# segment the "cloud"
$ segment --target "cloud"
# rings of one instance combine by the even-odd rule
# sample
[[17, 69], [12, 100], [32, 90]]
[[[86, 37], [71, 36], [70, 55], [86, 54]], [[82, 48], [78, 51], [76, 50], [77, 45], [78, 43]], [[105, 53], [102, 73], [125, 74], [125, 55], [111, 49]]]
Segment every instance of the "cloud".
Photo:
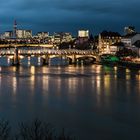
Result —
[[112, 29], [118, 25], [121, 26], [118, 22], [122, 23], [122, 25], [131, 23], [134, 24], [138, 25], [140, 23], [139, 18], [140, 9], [139, 7], [140, 1], [136, 0], [131, 1], [125, 0], [113, 0], [115, 1], [109, 0], [10, 0], [4, 1], [6, 0], [1, 0], [0, 9], [0, 13], [1, 21], [6, 28], [9, 24], [9, 29], [12, 22], [12, 20], [17, 19], [19, 23], [26, 27], [31, 27], [35, 30], [47, 30], [45, 29], [51, 30], [60, 28], [65, 30], [70, 29], [77, 29], [81, 27], [87, 27], [92, 29], [93, 24], [98, 28], [99, 26], [105, 28], [105, 24], [107, 26], [114, 24], [114, 27], [109, 26]]

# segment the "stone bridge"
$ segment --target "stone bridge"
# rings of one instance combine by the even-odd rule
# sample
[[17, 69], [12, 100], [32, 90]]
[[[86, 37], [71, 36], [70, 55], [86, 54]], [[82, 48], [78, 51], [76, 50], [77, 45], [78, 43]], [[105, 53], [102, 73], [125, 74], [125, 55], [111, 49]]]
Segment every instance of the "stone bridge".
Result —
[[25, 57], [29, 57], [36, 56], [41, 57], [47, 61], [51, 58], [58, 57], [67, 58], [71, 59], [71, 60], [73, 64], [76, 60], [76, 59], [84, 57], [90, 57], [95, 58], [97, 57], [97, 53], [96, 50], [85, 50], [69, 49], [62, 50], [54, 49], [50, 49], [45, 47], [41, 47], [40, 46], [36, 47], [10, 47], [0, 48], [0, 56], [7, 56], [11, 58], [12, 59], [14, 59], [14, 63], [16, 64], [19, 63], [19, 60]]

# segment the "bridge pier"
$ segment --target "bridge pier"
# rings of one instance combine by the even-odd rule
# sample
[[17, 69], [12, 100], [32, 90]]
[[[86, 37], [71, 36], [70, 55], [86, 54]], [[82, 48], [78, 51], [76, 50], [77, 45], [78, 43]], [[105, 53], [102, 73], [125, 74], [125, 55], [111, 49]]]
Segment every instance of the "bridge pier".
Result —
[[97, 56], [96, 58], [96, 62], [100, 62], [100, 58], [101, 60], [100, 56]]
[[14, 54], [14, 58], [13, 65], [19, 65], [19, 59], [18, 48], [16, 46]]
[[72, 56], [72, 64], [76, 64], [76, 55], [74, 53]]
[[49, 55], [45, 55], [45, 59], [44, 64], [48, 65], [49, 63], [50, 58]]

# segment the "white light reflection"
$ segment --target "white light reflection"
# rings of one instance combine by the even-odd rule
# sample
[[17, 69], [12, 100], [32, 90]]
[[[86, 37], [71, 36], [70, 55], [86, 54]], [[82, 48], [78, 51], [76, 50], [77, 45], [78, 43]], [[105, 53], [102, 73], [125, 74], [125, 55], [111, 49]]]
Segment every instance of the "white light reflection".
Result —
[[61, 81], [62, 83], [61, 78], [58, 78], [57, 81], [57, 92], [58, 90], [57, 94], [59, 95], [60, 94], [61, 86]]
[[30, 71], [31, 75], [30, 79], [31, 83], [31, 90], [34, 91], [35, 81], [35, 67], [33, 66], [31, 66]]
[[101, 66], [100, 65], [96, 65], [94, 66], [93, 64], [92, 68], [95, 69], [97, 75], [98, 74], [101, 72]]
[[130, 82], [131, 76], [130, 72], [131, 73], [130, 69], [126, 69], [125, 73], [126, 71], [125, 76], [126, 74], [126, 82], [125, 80], [126, 86], [126, 91], [128, 92], [126, 92], [129, 96], [131, 89]]
[[49, 69], [46, 69], [46, 67], [43, 67], [42, 70], [43, 74], [42, 81], [43, 83], [42, 84], [43, 88], [42, 86], [43, 90], [44, 91], [46, 92], [44, 93], [48, 93], [49, 87], [49, 77], [44, 73], [49, 73]]
[[96, 82], [97, 92], [99, 96], [100, 94], [101, 90], [100, 92], [101, 88], [101, 76], [100, 71], [101, 73], [101, 67], [100, 66], [96, 66], [95, 73], [96, 71]]
[[80, 68], [81, 75], [82, 74], [84, 74], [84, 69], [85, 71], [84, 67], [85, 68], [83, 64]]
[[[74, 103], [76, 102], [77, 92], [76, 91], [77, 89], [76, 88], [78, 80], [77, 80], [74, 78], [69, 78], [68, 81], [68, 94], [67, 92], [68, 96], [68, 100], [69, 98], [71, 102]], [[84, 81], [83, 80], [84, 79], [80, 79], [83, 81], [79, 81], [82, 82], [81, 88], [83, 87], [84, 86], [82, 86]], [[80, 89], [80, 91], [81, 90], [83, 89]]]
[[16, 67], [12, 67], [12, 71], [16, 72], [17, 70], [17, 68]]
[[16, 95], [17, 87], [17, 78], [14, 76], [13, 75], [12, 82], [13, 91], [14, 97]]
[[104, 83], [106, 95], [110, 95], [110, 90], [109, 92], [111, 85], [110, 80], [111, 76], [109, 75], [105, 75], [104, 78]]
[[8, 66], [10, 63], [10, 58], [8, 58], [7, 60]]
[[28, 65], [32, 64], [31, 63], [31, 59], [32, 58], [28, 57]]
[[[69, 93], [75, 93], [76, 89], [76, 82], [77, 84], [76, 79], [72, 78], [69, 78], [68, 81], [68, 87]], [[81, 90], [81, 89], [80, 88], [80, 90]]]
[[100, 106], [101, 100], [101, 81], [99, 77], [97, 75], [96, 84], [97, 93], [96, 97], [98, 106]]
[[114, 79], [116, 80], [117, 79], [117, 75], [118, 67], [116, 65], [114, 68]]
[[41, 57], [38, 57], [38, 65], [41, 65]]
[[[96, 76], [95, 82], [96, 82], [97, 96], [96, 94], [97, 99], [96, 97], [97, 100], [98, 107], [99, 105], [100, 107], [101, 99], [101, 75], [99, 74], [101, 71], [101, 67], [100, 66], [96, 66], [95, 70], [96, 74], [95, 78]], [[95, 85], [94, 84], [94, 83], [92, 83], [93, 86]], [[95, 87], [93, 87], [94, 89]]]
[[126, 80], [130, 80], [131, 76], [130, 75], [130, 70], [128, 69], [126, 69]]
[[68, 68], [67, 66], [67, 72], [70, 74], [75, 74], [76, 68], [74, 67], [69, 66]]

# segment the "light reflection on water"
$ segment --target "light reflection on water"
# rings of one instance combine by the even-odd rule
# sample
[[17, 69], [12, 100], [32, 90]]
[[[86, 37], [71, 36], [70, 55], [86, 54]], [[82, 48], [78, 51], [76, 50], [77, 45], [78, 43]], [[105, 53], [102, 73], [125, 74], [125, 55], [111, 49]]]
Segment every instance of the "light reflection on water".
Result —
[[15, 96], [17, 92], [17, 90], [16, 92], [17, 88], [17, 78], [15, 77], [13, 77], [12, 80], [13, 93], [14, 97]]
[[[43, 82], [42, 87], [43, 91], [45, 91], [47, 93], [49, 90], [49, 80], [48, 76], [43, 76], [42, 81]], [[49, 69], [47, 69], [44, 67], [42, 67], [42, 73], [49, 73]]]
[[66, 128], [78, 136], [80, 140], [83, 140], [87, 138], [87, 136], [91, 139], [96, 139], [100, 140], [104, 138], [116, 140], [120, 137], [123, 137], [123, 139], [131, 140], [135, 136], [139, 136], [140, 124], [140, 112], [139, 108], [140, 104], [140, 70], [131, 70], [123, 68], [113, 67], [106, 67], [98, 65], [93, 65], [91, 66], [82, 66], [54, 67], [49, 67], [45, 66], [41, 67], [0, 67], [0, 116], [8, 119], [14, 123], [21, 120], [30, 120], [37, 117], [48, 121], [52, 123], [58, 127], [64, 127]]

